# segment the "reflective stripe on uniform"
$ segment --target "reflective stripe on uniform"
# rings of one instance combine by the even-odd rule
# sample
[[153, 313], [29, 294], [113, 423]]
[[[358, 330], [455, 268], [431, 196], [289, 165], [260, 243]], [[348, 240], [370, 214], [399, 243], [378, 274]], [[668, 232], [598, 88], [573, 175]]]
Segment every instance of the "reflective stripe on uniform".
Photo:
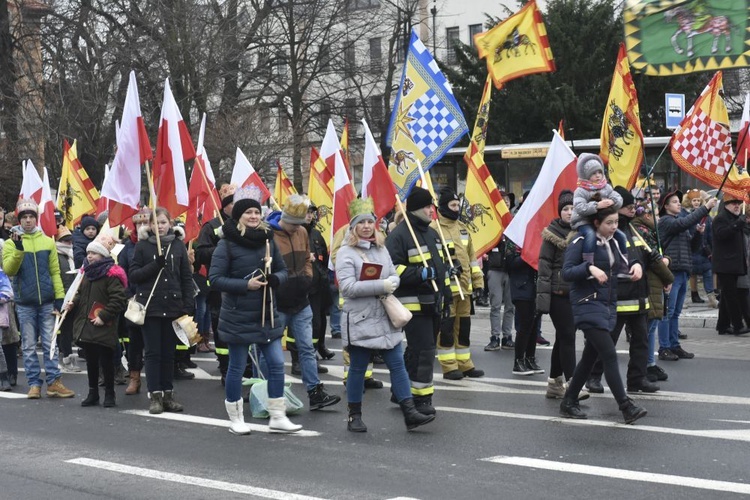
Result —
[[440, 362], [453, 361], [457, 359], [455, 350], [451, 348], [452, 349], [438, 349], [437, 357]]
[[403, 265], [397, 265], [396, 268], [397, 274], [400, 276], [407, 268], [407, 266]]
[[229, 350], [228, 348], [224, 348], [216, 347], [215, 349], [215, 353], [218, 355], [222, 355], [227, 356], [229, 355]]
[[637, 312], [641, 310], [641, 309], [646, 310], [650, 309], [650, 303], [646, 297], [644, 305], [642, 305], [641, 301], [637, 299], [635, 300], [618, 300], [617, 305], [617, 312]]
[[456, 359], [459, 361], [467, 361], [471, 359], [470, 349], [468, 348], [463, 348], [459, 349], [454, 350], [456, 354]]
[[431, 383], [429, 384], [422, 383], [411, 381], [411, 391], [413, 396], [431, 396], [434, 392], [434, 387]]
[[186, 351], [190, 349], [190, 347], [185, 345], [181, 343], [180, 343], [176, 345], [176, 350], [181, 351]]

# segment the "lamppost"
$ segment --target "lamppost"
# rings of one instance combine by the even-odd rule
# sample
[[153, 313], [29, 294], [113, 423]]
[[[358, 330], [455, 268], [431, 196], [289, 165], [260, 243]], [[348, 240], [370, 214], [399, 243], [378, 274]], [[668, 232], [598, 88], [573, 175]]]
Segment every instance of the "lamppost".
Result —
[[437, 57], [436, 52], [436, 40], [437, 36], [436, 31], [436, 17], [437, 13], [436, 2], [438, 0], [433, 0], [433, 6], [430, 11], [432, 18], [432, 23], [433, 53], [433, 57]]

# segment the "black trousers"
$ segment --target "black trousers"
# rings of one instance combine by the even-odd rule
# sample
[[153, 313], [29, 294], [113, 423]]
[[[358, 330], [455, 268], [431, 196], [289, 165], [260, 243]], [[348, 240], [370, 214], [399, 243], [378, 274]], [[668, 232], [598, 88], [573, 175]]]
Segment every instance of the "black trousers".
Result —
[[407, 341], [407, 345], [404, 355], [405, 364], [411, 384], [412, 393], [415, 397], [432, 395], [434, 391], [433, 384], [433, 364], [436, 354], [436, 345], [435, 341], [441, 318], [437, 315], [429, 315], [415, 314], [404, 328]]
[[743, 328], [742, 299], [737, 287], [737, 275], [721, 273], [716, 273], [718, 281], [718, 285], [721, 291], [721, 299], [719, 303], [719, 314], [716, 328], [719, 332], [726, 330], [731, 326], [737, 331]]
[[628, 399], [620, 376], [615, 347], [609, 331], [602, 329], [588, 329], [583, 331], [586, 339], [583, 352], [565, 395], [566, 398], [576, 399], [589, 376], [598, 357], [603, 363], [605, 379], [618, 404], [622, 404]]
[[[313, 317], [312, 323], [313, 331], [313, 343], [317, 351], [320, 351], [325, 348], [325, 336], [327, 325], [326, 315], [330, 307], [330, 300], [324, 297], [323, 292], [308, 295]], [[325, 293], [328, 294], [328, 287], [326, 287]]]
[[145, 350], [145, 368], [148, 392], [173, 390], [174, 360], [176, 343], [178, 341], [171, 324], [174, 318], [147, 317], [142, 328]]
[[535, 357], [537, 330], [538, 322], [542, 319], [536, 316], [535, 301], [518, 300], [513, 302], [515, 309], [515, 318], [517, 329], [515, 348], [515, 359]]
[[[629, 346], [629, 359], [627, 371], [627, 382], [628, 386], [640, 384], [646, 376], [647, 372], [648, 352], [648, 312], [640, 314], [618, 314], [616, 326], [611, 333], [612, 342], [616, 345], [624, 325], [630, 328], [631, 336]], [[600, 378], [604, 370], [603, 365], [599, 359], [592, 370], [591, 376]]]
[[143, 336], [140, 325], [137, 325], [126, 319], [124, 319], [128, 338], [129, 340], [126, 346], [126, 355], [129, 371], [141, 371], [143, 368], [143, 355], [144, 347]]
[[575, 348], [576, 330], [571, 306], [569, 298], [553, 294], [551, 298], [549, 314], [555, 328], [556, 335], [552, 353], [550, 370], [549, 374], [550, 378], [555, 378], [563, 374], [566, 380], [572, 379], [576, 364], [576, 355]]
[[60, 327], [60, 332], [57, 337], [57, 341], [59, 349], [59, 357], [61, 358], [66, 357], [72, 354], [73, 320], [73, 315], [67, 315]]
[[105, 392], [114, 392], [114, 376], [113, 349], [97, 344], [81, 342], [80, 344], [84, 351], [86, 362], [89, 387], [90, 390], [98, 390], [99, 367], [101, 366], [104, 382]]

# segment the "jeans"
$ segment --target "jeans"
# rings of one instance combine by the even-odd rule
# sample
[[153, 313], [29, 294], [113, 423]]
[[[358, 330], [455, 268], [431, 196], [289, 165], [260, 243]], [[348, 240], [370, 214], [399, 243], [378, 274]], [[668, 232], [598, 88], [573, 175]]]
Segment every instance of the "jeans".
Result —
[[[490, 314], [491, 336], [495, 337], [512, 338], [512, 331], [515, 312], [515, 307], [512, 302], [511, 296], [509, 276], [506, 272], [490, 269], [487, 274], [487, 280], [489, 292], [489, 297], [491, 309]], [[504, 309], [501, 315], [501, 308], [505, 308]]]
[[341, 328], [340, 324], [341, 318], [341, 311], [339, 301], [339, 292], [338, 288], [333, 288], [332, 286], [331, 292], [332, 304], [330, 308], [330, 325], [331, 333], [341, 333]]
[[278, 311], [281, 324], [288, 328], [288, 333], [294, 337], [296, 347], [299, 354], [300, 367], [302, 374], [302, 379], [307, 391], [314, 389], [320, 382], [318, 377], [315, 350], [312, 339], [312, 321], [313, 317], [311, 307], [308, 305], [297, 313], [291, 314], [282, 311]]
[[[284, 391], [284, 357], [280, 338], [269, 343], [257, 344], [257, 350], [261, 352], [267, 368], [265, 375], [268, 381], [268, 398], [282, 398]], [[241, 400], [242, 378], [247, 363], [248, 351], [250, 344], [241, 344], [229, 343], [228, 347], [229, 351], [229, 363], [226, 378], [225, 387], [226, 401], [233, 402]]]
[[198, 295], [195, 299], [195, 321], [197, 324], [197, 331], [204, 337], [206, 337], [210, 330], [211, 324], [211, 316], [207, 306], [207, 295]]
[[661, 321], [657, 319], [649, 319], [648, 326], [648, 342], [649, 350], [647, 360], [647, 366], [656, 366], [656, 359], [655, 355], [656, 345], [657, 329]]
[[149, 392], [173, 390], [174, 364], [175, 348], [178, 341], [171, 323], [175, 318], [147, 317], [141, 328], [145, 347], [145, 367], [147, 386]]
[[659, 337], [659, 349], [670, 349], [680, 347], [678, 335], [679, 333], [679, 318], [683, 305], [688, 285], [688, 280], [689, 276], [687, 271], [674, 271], [674, 280], [671, 291], [668, 297], [668, 306], [666, 318], [660, 322], [658, 329]]
[[701, 273], [702, 278], [705, 292], [708, 294], [714, 293], [714, 277], [711, 266], [705, 270], [705, 271]]
[[38, 356], [36, 352], [36, 344], [40, 337], [42, 341], [43, 356], [47, 385], [51, 384], [60, 377], [60, 371], [58, 365], [57, 348], [54, 353], [50, 353], [54, 324], [53, 303], [49, 303], [38, 306], [17, 305], [16, 307], [21, 337], [25, 371], [29, 386], [42, 386], [40, 365]]
[[[350, 363], [346, 387], [348, 403], [361, 403], [363, 397], [365, 374], [373, 351], [366, 348], [350, 345], [348, 349], [349, 351]], [[412, 397], [409, 378], [405, 367], [402, 344], [398, 344], [392, 349], [379, 351], [389, 369], [393, 394], [398, 402]]]

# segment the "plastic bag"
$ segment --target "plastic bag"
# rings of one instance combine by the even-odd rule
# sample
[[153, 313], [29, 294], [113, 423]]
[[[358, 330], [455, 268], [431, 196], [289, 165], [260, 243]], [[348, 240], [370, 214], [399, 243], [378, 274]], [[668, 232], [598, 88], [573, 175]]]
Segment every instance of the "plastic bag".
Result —
[[[250, 391], [250, 401], [249, 401], [251, 412], [253, 418], [269, 418], [269, 414], [267, 410], [268, 395], [267, 380], [253, 384]], [[286, 405], [286, 415], [295, 415], [300, 413], [305, 406], [300, 399], [292, 392], [290, 383], [284, 384], [284, 397]]]

